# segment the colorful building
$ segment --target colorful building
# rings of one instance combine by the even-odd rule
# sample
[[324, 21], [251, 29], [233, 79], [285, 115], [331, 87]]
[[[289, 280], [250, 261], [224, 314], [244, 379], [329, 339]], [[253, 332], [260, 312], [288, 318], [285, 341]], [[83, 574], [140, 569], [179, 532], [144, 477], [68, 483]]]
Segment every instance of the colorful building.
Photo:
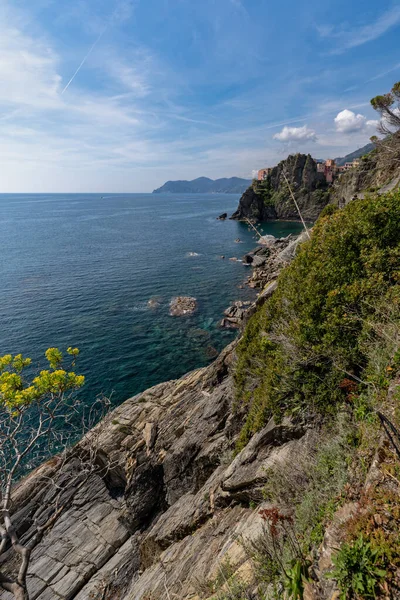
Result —
[[265, 168], [258, 171], [258, 181], [262, 181], [266, 180], [268, 176], [272, 170], [271, 168]]
[[327, 159], [325, 162], [324, 168], [324, 172], [325, 178], [327, 183], [332, 183], [334, 179], [337, 174], [338, 170], [336, 163], [334, 159]]

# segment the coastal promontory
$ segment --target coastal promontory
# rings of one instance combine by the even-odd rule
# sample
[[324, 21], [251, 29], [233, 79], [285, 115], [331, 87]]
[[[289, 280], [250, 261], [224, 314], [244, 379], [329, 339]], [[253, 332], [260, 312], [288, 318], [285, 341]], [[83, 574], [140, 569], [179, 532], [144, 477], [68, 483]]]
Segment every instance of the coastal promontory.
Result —
[[190, 181], [185, 180], [171, 181], [166, 182], [163, 186], [154, 190], [153, 193], [157, 194], [166, 193], [185, 193], [189, 194], [194, 193], [243, 193], [250, 184], [251, 180], [244, 179], [236, 177], [226, 178], [222, 178], [215, 180], [205, 177], [200, 177]]
[[328, 185], [323, 173], [318, 171], [316, 161], [308, 154], [296, 154], [290, 156], [271, 169], [266, 179], [261, 181], [254, 181], [244, 193], [240, 200], [238, 208], [231, 218], [239, 220], [247, 218], [251, 220], [261, 221], [273, 219], [288, 219], [299, 220], [299, 215], [291, 196], [289, 185], [295, 195], [297, 202], [304, 218], [311, 221], [315, 219], [329, 201]]

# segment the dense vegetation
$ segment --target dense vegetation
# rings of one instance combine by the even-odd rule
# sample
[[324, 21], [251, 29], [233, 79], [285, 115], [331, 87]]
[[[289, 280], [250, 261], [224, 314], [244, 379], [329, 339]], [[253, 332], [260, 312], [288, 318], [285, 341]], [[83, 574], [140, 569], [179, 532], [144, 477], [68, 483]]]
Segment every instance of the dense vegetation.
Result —
[[[250, 320], [239, 344], [236, 377], [238, 407], [246, 413], [237, 451], [273, 416], [278, 420], [289, 414], [293, 419], [314, 420], [313, 436], [305, 453], [269, 472], [263, 496], [270, 508], [261, 510], [260, 515], [266, 522], [265, 532], [246, 550], [252, 563], [258, 598], [264, 600], [281, 598], [304, 599], [305, 587], [315, 582], [314, 567], [326, 528], [342, 505], [353, 502], [354, 512], [341, 530], [342, 543], [333, 557], [333, 568], [324, 577], [335, 581], [341, 600], [393, 597], [400, 589], [399, 501], [400, 477], [399, 457], [381, 429], [379, 411], [390, 415], [395, 432], [400, 423], [398, 374], [400, 370], [400, 191], [356, 200], [341, 210], [331, 205], [325, 209], [313, 229], [310, 241], [303, 244], [294, 261], [281, 272], [275, 294]], [[252, 588], [233, 575], [229, 580], [229, 591], [216, 596], [222, 600], [254, 598]], [[380, 461], [378, 483], [367, 488], [365, 481], [378, 448]]]
[[382, 322], [391, 318], [398, 308], [400, 297], [400, 191], [356, 200], [340, 211], [330, 207], [322, 214], [315, 227], [310, 241], [303, 245], [294, 261], [280, 275], [278, 289], [268, 303], [251, 318], [239, 346], [236, 379], [238, 401], [246, 406], [246, 420], [238, 446], [243, 447], [253, 433], [260, 429], [273, 414], [278, 420], [285, 414], [324, 414], [334, 412], [346, 397], [349, 385], [373, 384], [368, 379], [369, 351], [376, 341]]

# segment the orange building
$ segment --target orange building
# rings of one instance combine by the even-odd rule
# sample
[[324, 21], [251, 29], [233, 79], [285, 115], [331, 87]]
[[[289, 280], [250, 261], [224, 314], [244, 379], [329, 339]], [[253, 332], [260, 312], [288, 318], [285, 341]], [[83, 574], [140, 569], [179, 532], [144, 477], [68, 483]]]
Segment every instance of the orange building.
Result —
[[267, 179], [268, 176], [272, 169], [270, 168], [266, 168], [258, 171], [258, 181], [262, 181]]
[[336, 163], [334, 159], [327, 159], [325, 162], [325, 167], [324, 171], [325, 177], [327, 183], [332, 183], [338, 171], [338, 169]]

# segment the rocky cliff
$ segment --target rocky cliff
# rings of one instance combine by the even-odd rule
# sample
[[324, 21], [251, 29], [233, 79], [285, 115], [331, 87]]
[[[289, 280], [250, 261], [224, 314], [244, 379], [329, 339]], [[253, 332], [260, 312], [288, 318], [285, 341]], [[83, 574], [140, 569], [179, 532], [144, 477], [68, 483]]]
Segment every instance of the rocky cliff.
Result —
[[[272, 507], [264, 495], [270, 481], [288, 478], [288, 465], [293, 465], [298, 487], [305, 476], [304, 461], [311, 460], [323, 438], [317, 423], [285, 418], [278, 425], [272, 418], [236, 457], [233, 451], [240, 426], [240, 414], [235, 412], [232, 372], [235, 350], [233, 342], [211, 366], [190, 373], [179, 380], [160, 384], [125, 402], [98, 426], [102, 460], [113, 465], [106, 477], [94, 474], [77, 493], [69, 485], [79, 464], [72, 458], [64, 477], [64, 486], [73, 497], [72, 503], [33, 553], [28, 584], [31, 600], [194, 600], [222, 598], [231, 600], [260, 599], [257, 580], [254, 576], [254, 557], [266, 547], [266, 529], [259, 512]], [[35, 471], [18, 485], [15, 496], [15, 519], [23, 539], [30, 539], [34, 516], [50, 506], [54, 489], [49, 481], [60, 466], [56, 458]], [[332, 567], [332, 557], [342, 539], [341, 527], [356, 513], [357, 502], [341, 504], [325, 533], [323, 543], [314, 558], [313, 583], [306, 584], [306, 598], [313, 600], [332, 600], [336, 583], [324, 577]], [[382, 455], [388, 451], [383, 438], [377, 446], [377, 457], [367, 478], [368, 490], [383, 479]], [[235, 581], [241, 582], [234, 596], [228, 591]], [[10, 594], [1, 592], [1, 600], [13, 600]]]
[[340, 176], [333, 185], [331, 198], [331, 202], [340, 206], [344, 206], [356, 197], [364, 197], [366, 193], [370, 193], [376, 191], [385, 192], [400, 186], [400, 133], [398, 133], [391, 138], [382, 143], [374, 150], [368, 154], [362, 157], [361, 162], [359, 167], [351, 169]]
[[230, 218], [239, 220], [245, 218], [261, 221], [271, 219], [288, 219], [299, 220], [299, 215], [291, 196], [285, 177], [286, 177], [293, 191], [304, 218], [311, 221], [316, 219], [323, 208], [330, 201], [324, 175], [317, 172], [317, 166], [311, 155], [297, 154], [290, 156], [274, 167], [265, 182], [255, 182], [245, 192], [240, 200], [238, 209]]
[[[236, 537], [244, 533], [256, 535], [263, 526], [257, 510], [251, 507], [252, 502], [262, 503], [262, 487], [266, 480], [267, 469], [290, 455], [295, 456], [310, 434], [306, 425], [285, 421], [278, 425], [271, 421], [242, 453], [233, 459], [234, 444], [239, 428], [240, 415], [235, 416], [232, 408], [234, 397], [231, 370], [235, 347], [232, 343], [212, 366], [192, 372], [179, 380], [161, 384], [125, 402], [100, 424], [100, 443], [103, 459], [113, 465], [106, 479], [93, 475], [33, 554], [28, 587], [33, 600], [146, 599], [167, 598], [166, 591], [174, 598], [192, 598], [201, 593], [207, 582], [218, 575], [218, 565], [228, 558], [237, 566], [246, 564], [246, 556]], [[55, 458], [19, 484], [15, 497], [17, 525], [26, 529], [24, 537], [29, 538], [31, 530], [25, 526], [32, 520], [39, 507], [51, 502], [52, 487], [47, 481], [58, 466]], [[0, 597], [6, 600], [12, 597], [3, 591]], [[77, 467], [71, 458], [71, 473]], [[64, 483], [68, 487], [68, 473]]]

